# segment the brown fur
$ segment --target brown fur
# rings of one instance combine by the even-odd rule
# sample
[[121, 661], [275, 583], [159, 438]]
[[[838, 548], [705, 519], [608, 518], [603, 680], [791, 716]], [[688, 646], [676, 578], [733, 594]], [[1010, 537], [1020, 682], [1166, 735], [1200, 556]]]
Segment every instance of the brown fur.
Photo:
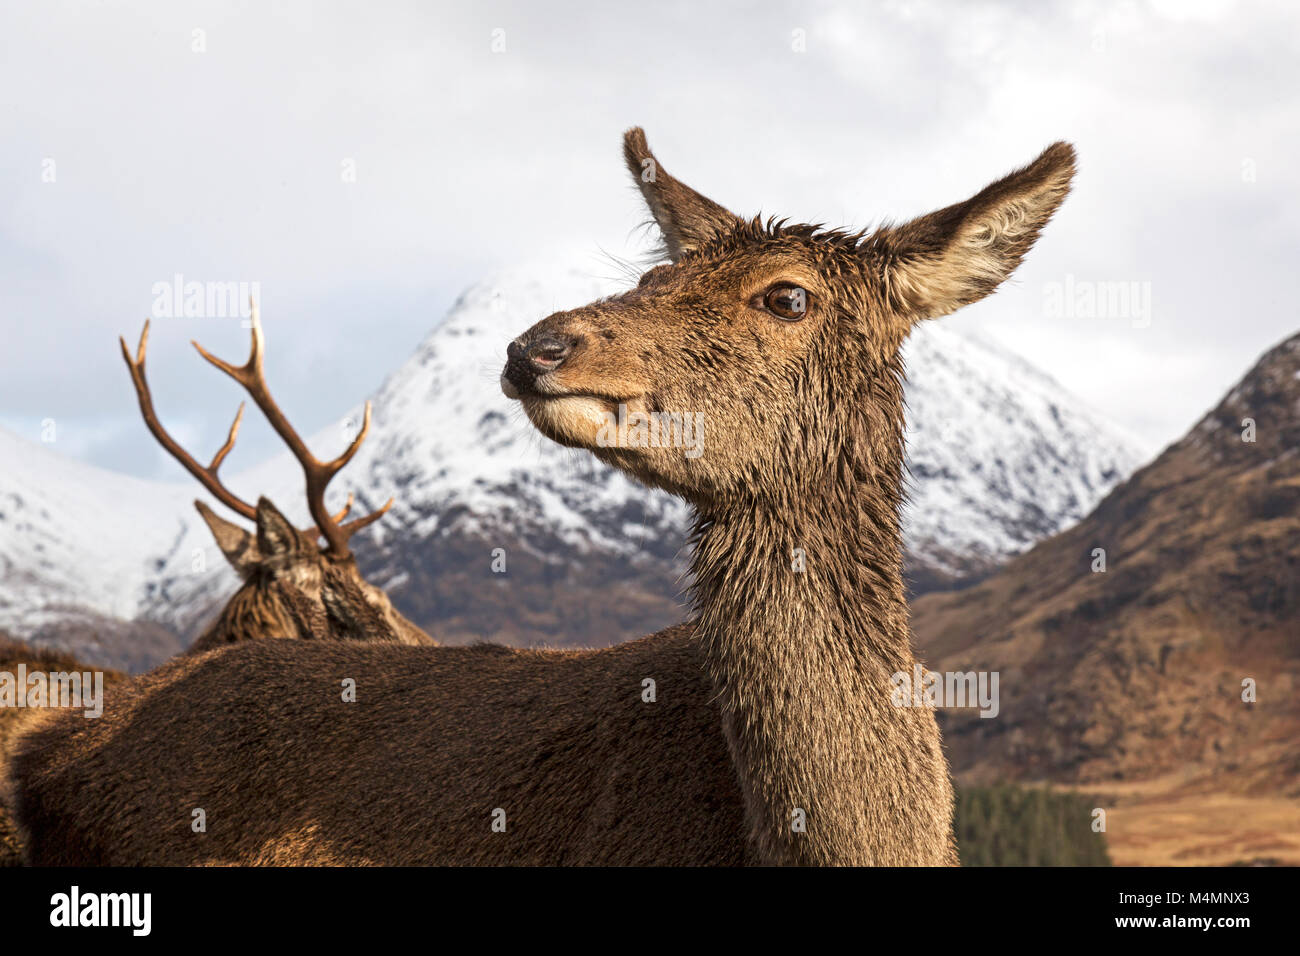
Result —
[[[932, 712], [891, 705], [889, 676], [913, 666], [902, 580], [899, 523], [903, 437], [901, 345], [916, 318], [945, 313], [988, 292], [1012, 270], [1064, 196], [1073, 170], [1072, 150], [1063, 144], [961, 205], [867, 236], [738, 219], [684, 186], [653, 161], [653, 182], [641, 177], [651, 158], [639, 129], [626, 136], [625, 154], [674, 257], [626, 294], [545, 319], [513, 344], [504, 383], [542, 432], [686, 498], [698, 512], [694, 569], [695, 623], [594, 653], [260, 642], [174, 663], [136, 685], [97, 722], [51, 721], [24, 739], [12, 772], [34, 863], [578, 863], [953, 864], [951, 786]], [[597, 441], [601, 415], [621, 402], [636, 410], [701, 411], [707, 416], [706, 453], [691, 459], [679, 448], [606, 448]], [[796, 283], [813, 294], [803, 319], [785, 323], [755, 305], [774, 283]], [[541, 342], [554, 368], [524, 384], [521, 365]], [[194, 806], [208, 810], [208, 833], [189, 830]], [[340, 702], [340, 681], [356, 679], [358, 702]], [[495, 807], [506, 812], [506, 832], [490, 828]], [[655, 702], [641, 699], [646, 679], [655, 681]], [[793, 569], [793, 548], [806, 555], [806, 571]], [[807, 818], [805, 833], [790, 825], [799, 811]]]
[[[40, 729], [27, 738], [15, 774], [23, 783], [19, 815], [28, 831], [31, 862], [107, 864], [740, 863], [741, 806], [696, 644], [685, 627], [598, 652], [515, 651], [491, 645], [439, 648], [263, 641], [169, 663], [114, 700], [113, 717]], [[191, 811], [200, 806], [207, 813], [207, 834], [191, 832]], [[642, 679], [657, 679], [657, 702], [642, 703]], [[341, 701], [341, 680], [357, 679], [357, 702]], [[506, 832], [493, 833], [490, 814], [498, 807], [506, 812]]]
[[[87, 664], [66, 653], [45, 648], [35, 647], [0, 633], [0, 671], [16, 675], [20, 664], [26, 666], [28, 672], [59, 673], [79, 673], [103, 671], [105, 691], [127, 679], [125, 674]], [[12, 742], [40, 716], [43, 711], [27, 708], [0, 708], [0, 777], [8, 761]], [[22, 863], [21, 846], [17, 830], [8, 810], [4, 794], [0, 792], [0, 866], [12, 866]]]

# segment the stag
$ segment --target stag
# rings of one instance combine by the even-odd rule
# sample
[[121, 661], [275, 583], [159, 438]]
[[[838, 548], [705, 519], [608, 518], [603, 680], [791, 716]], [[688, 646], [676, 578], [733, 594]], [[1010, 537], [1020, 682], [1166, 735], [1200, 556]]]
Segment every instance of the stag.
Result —
[[393, 504], [393, 498], [369, 514], [344, 522], [355, 501], [351, 493], [341, 511], [332, 515], [324, 502], [327, 485], [353, 459], [371, 428], [371, 402], [366, 402], [361, 429], [341, 455], [326, 462], [315, 457], [270, 394], [264, 370], [264, 339], [257, 302], [250, 302], [251, 349], [247, 361], [238, 367], [213, 355], [196, 342], [191, 342], [202, 357], [242, 386], [292, 453], [303, 471], [308, 508], [315, 525], [299, 530], [264, 496], [254, 506], [231, 492], [219, 478], [218, 471], [235, 444], [246, 405], [241, 402], [226, 439], [206, 467], [200, 464], [167, 432], [158, 418], [144, 371], [150, 324], [146, 319], [134, 359], [124, 339], [119, 340], [146, 425], [162, 447], [222, 504], [255, 524], [254, 533], [220, 517], [201, 501], [194, 502], [224, 556], [244, 581], [240, 589], [188, 650], [192, 654], [244, 641], [269, 638], [328, 639], [431, 645], [435, 641], [395, 609], [385, 592], [364, 580], [349, 545], [351, 537], [383, 516]]

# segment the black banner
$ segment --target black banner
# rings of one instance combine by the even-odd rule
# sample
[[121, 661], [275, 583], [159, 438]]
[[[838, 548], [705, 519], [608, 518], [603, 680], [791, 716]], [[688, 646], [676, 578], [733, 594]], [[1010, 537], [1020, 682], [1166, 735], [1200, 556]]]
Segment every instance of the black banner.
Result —
[[865, 942], [892, 930], [932, 937], [936, 946], [1104, 937], [1182, 943], [1194, 936], [1228, 945], [1249, 940], [1256, 931], [1285, 931], [1295, 919], [1282, 908], [1294, 898], [1294, 870], [1257, 868], [853, 870], [305, 869], [42, 870], [0, 869], [0, 902], [6, 942], [16, 945], [28, 937], [77, 937], [77, 945], [134, 943], [148, 939], [175, 942], [284, 938], [342, 943], [352, 936], [375, 942], [374, 931], [403, 931], [445, 942], [448, 928], [495, 942], [502, 933], [523, 932], [535, 940], [636, 939], [640, 933], [655, 936], [677, 925], [709, 927], [728, 936], [807, 931], [815, 925], [842, 930]]

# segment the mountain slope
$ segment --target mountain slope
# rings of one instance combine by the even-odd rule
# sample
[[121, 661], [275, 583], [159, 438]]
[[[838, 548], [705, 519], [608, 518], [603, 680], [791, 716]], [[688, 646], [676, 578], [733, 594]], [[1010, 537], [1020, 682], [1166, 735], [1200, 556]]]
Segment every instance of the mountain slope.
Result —
[[921, 593], [957, 580], [982, 576], [1023, 550], [1079, 520], [1143, 459], [1133, 438], [1088, 410], [1050, 378], [1019, 357], [983, 339], [961, 335], [931, 321], [914, 332], [907, 346], [908, 460], [912, 492], [903, 520], [914, 592]]
[[[954, 771], [967, 780], [1014, 778], [1100, 786], [1165, 779], [1181, 793], [1299, 797], [1300, 675], [1300, 334], [1271, 349], [1232, 391], [1183, 438], [1113, 491], [1085, 520], [1010, 562], [994, 576], [962, 592], [928, 595], [913, 604], [917, 648], [935, 671], [999, 671], [1002, 709], [997, 719], [982, 719], [968, 711], [942, 711]], [[1254, 681], [1258, 702], [1243, 702], [1243, 681]], [[1094, 549], [1105, 549], [1105, 572], [1094, 571]], [[1255, 441], [1244, 441], [1245, 419], [1255, 422]]]

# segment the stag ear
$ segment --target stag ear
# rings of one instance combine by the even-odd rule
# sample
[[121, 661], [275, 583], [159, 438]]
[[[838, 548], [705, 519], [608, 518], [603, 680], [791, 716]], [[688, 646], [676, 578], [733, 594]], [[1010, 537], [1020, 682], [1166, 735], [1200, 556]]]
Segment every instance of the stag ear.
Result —
[[665, 248], [670, 258], [675, 262], [688, 252], [734, 228], [739, 222], [738, 217], [675, 179], [666, 172], [651, 152], [642, 129], [636, 126], [624, 134], [624, 153], [625, 161], [663, 236]]
[[297, 530], [269, 499], [264, 496], [259, 498], [257, 506], [257, 541], [258, 549], [264, 559], [285, 557], [296, 553], [301, 549], [302, 539]]
[[989, 294], [1014, 271], [1069, 191], [1075, 168], [1075, 151], [1069, 143], [1058, 142], [1049, 147], [1031, 164], [986, 187], [972, 198], [921, 217], [906, 224], [881, 230], [863, 247], [881, 270], [890, 305], [895, 311], [913, 321], [948, 314]]
[[220, 517], [201, 501], [195, 500], [194, 505], [209, 528], [219, 548], [230, 564], [245, 579], [262, 559], [256, 541], [252, 533], [239, 526]]

